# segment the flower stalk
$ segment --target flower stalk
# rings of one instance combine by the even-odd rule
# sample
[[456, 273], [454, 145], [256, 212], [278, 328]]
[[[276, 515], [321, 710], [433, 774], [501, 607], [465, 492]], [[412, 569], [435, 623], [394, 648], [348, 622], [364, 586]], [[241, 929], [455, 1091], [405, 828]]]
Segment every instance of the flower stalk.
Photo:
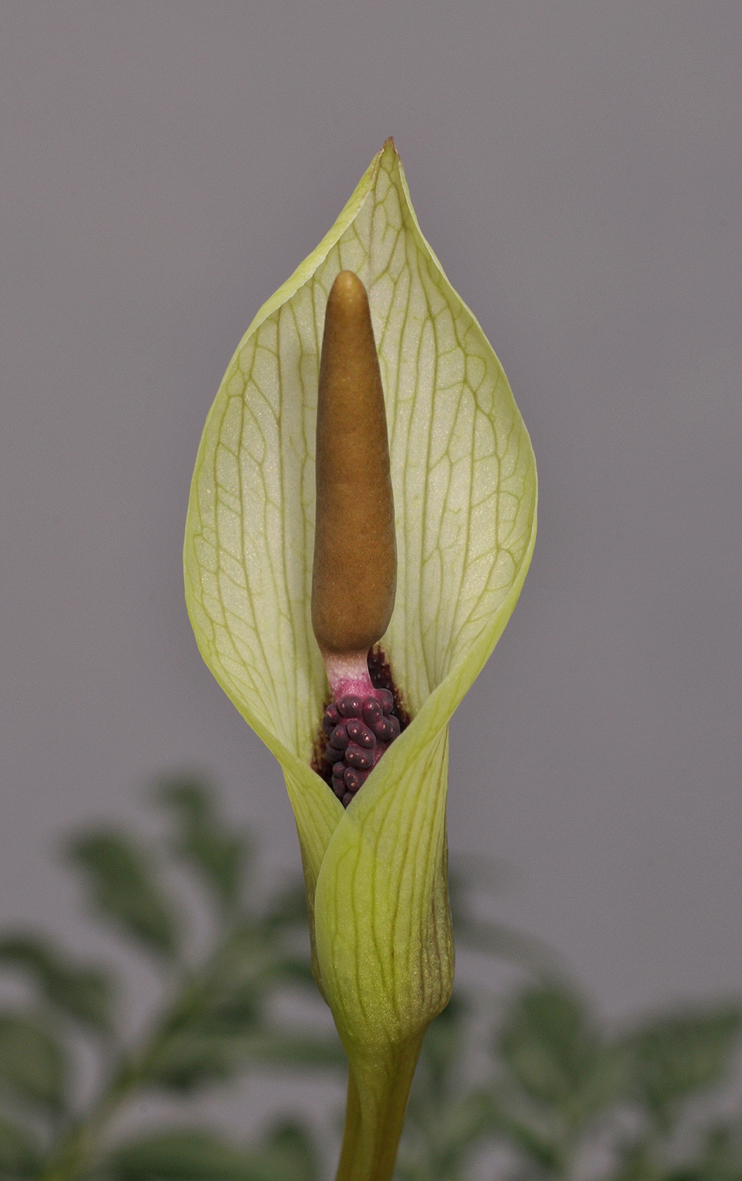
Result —
[[373, 1054], [367, 1061], [357, 1056], [349, 1071], [343, 1140], [336, 1181], [385, 1181], [392, 1177], [403, 1127], [409, 1093], [423, 1040], [424, 1032], [398, 1048], [381, 1064]]

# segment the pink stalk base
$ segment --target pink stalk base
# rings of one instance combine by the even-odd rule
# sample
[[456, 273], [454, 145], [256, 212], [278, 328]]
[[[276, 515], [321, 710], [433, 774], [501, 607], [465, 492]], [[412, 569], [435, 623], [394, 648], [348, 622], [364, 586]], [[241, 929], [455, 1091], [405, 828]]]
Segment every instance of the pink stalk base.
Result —
[[366, 651], [344, 654], [322, 653], [333, 701], [347, 695], [356, 695], [361, 697], [378, 696], [378, 692], [373, 686], [370, 678]]

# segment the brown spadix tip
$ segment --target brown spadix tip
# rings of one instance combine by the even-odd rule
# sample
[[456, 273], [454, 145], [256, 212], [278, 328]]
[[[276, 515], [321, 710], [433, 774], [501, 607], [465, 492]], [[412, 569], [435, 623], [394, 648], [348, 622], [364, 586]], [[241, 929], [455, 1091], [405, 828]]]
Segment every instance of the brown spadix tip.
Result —
[[312, 624], [322, 655], [365, 653], [384, 635], [391, 617], [396, 591], [396, 547], [394, 511], [384, 397], [366, 289], [360, 279], [350, 270], [337, 275], [328, 297], [320, 363], [316, 451], [316, 523], [312, 599]]

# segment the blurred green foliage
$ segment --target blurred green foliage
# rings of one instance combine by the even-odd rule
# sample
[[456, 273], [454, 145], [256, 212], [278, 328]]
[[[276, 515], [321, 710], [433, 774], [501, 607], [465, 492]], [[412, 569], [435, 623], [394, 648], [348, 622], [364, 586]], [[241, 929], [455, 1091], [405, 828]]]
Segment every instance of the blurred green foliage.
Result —
[[[292, 1072], [323, 1070], [341, 1076], [346, 1064], [335, 1034], [310, 1021], [295, 1026], [278, 1016], [277, 998], [290, 995], [321, 1008], [309, 968], [303, 883], [296, 881], [263, 897], [258, 885], [254, 843], [222, 817], [214, 791], [196, 780], [178, 779], [159, 784], [154, 798], [169, 820], [167, 837], [155, 842], [108, 828], [77, 833], [67, 846], [68, 858], [81, 874], [93, 913], [152, 963], [160, 981], [160, 994], [143, 1032], [133, 1039], [122, 1034], [122, 973], [106, 965], [82, 963], [43, 934], [0, 934], [0, 970], [23, 999], [0, 1006], [0, 1181], [320, 1181], [325, 1152], [307, 1120], [280, 1118], [249, 1144], [229, 1137], [222, 1128], [185, 1120], [156, 1128], [125, 1119], [129, 1131], [115, 1130], [141, 1097], [191, 1097], [269, 1066]], [[740, 1042], [742, 1013], [736, 1001], [700, 1004], [642, 1019], [631, 1028], [612, 1033], [601, 1024], [591, 1004], [537, 944], [474, 916], [470, 894], [487, 869], [477, 865], [451, 877], [454, 923], [458, 944], [519, 963], [521, 983], [505, 998], [460, 989], [429, 1030], [414, 1083], [397, 1170], [398, 1181], [548, 1181], [742, 1181], [742, 1118], [729, 1084]], [[95, 1085], [81, 1088], [75, 1068], [84, 1046], [96, 1058]], [[207, 935], [195, 931], [188, 901], [209, 915]]]

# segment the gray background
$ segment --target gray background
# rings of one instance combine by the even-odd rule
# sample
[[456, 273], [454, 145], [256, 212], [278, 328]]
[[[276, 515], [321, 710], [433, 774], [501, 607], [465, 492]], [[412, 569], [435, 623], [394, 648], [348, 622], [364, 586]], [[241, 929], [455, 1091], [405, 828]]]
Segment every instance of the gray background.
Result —
[[540, 537], [522, 598], [494, 657], [452, 723], [451, 850], [487, 853], [511, 867], [489, 912], [554, 944], [611, 1018], [673, 998], [741, 990], [740, 572], [742, 7], [736, 2], [545, 0], [435, 2], [85, 3], [65, 1], [0, 7], [0, 242], [2, 250], [1, 578], [3, 779], [1, 921], [43, 923], [87, 949], [101, 946], [76, 917], [78, 890], [50, 856], [62, 831], [94, 816], [130, 820], [142, 816], [142, 789], [156, 772], [197, 765], [222, 782], [234, 817], [260, 826], [271, 873], [298, 865], [295, 833], [279, 770], [202, 666], [183, 606], [180, 549], [190, 474], [205, 415], [233, 349], [255, 311], [324, 235], [386, 135], [395, 134], [423, 230], [499, 353], [534, 441], [541, 481]]

